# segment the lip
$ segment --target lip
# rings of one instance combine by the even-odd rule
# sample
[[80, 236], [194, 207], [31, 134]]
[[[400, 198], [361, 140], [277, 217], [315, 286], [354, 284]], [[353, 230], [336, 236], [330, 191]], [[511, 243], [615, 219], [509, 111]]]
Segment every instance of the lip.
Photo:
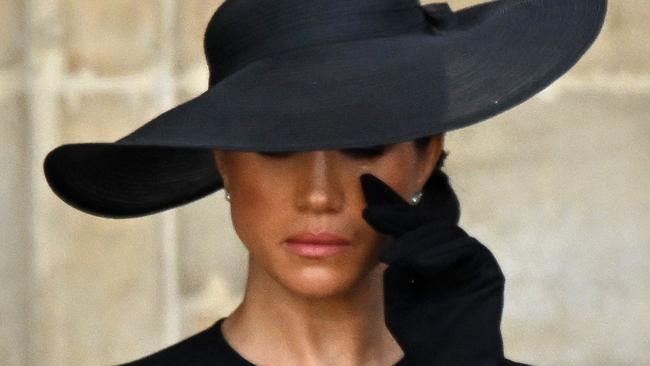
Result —
[[344, 251], [350, 247], [350, 240], [335, 234], [327, 232], [322, 232], [317, 234], [308, 232], [303, 232], [291, 236], [286, 239], [285, 243], [288, 249], [297, 254], [305, 257], [316, 258], [321, 258], [335, 255]]

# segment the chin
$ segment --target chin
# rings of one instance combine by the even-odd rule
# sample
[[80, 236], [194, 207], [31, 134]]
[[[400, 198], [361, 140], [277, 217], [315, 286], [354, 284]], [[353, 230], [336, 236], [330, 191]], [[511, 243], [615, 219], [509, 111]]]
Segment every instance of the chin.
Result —
[[307, 298], [315, 299], [339, 296], [348, 292], [360, 281], [360, 274], [346, 273], [325, 267], [313, 267], [309, 268], [305, 268], [287, 275], [290, 277], [285, 284], [291, 291]]

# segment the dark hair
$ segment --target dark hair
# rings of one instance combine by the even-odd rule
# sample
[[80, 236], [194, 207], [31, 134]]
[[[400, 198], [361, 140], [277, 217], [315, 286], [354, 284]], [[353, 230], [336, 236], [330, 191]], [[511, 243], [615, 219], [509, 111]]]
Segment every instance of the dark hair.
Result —
[[[435, 205], [441, 208], [441, 215], [445, 218], [451, 220], [455, 223], [458, 223], [460, 216], [460, 204], [456, 195], [449, 181], [448, 175], [442, 170], [445, 161], [448, 155], [447, 151], [443, 150], [431, 175], [425, 184], [423, 190], [423, 194], [433, 196], [428, 199], [434, 199]], [[434, 136], [425, 136], [415, 140], [416, 147], [419, 151], [423, 151], [431, 141]]]
[[[417, 138], [415, 141], [416, 146], [419, 151], [422, 152], [429, 144], [434, 136], [423, 136], [425, 137]], [[448, 155], [448, 151], [442, 150], [441, 155], [438, 160], [435, 169], [434, 167], [434, 171], [437, 171], [443, 168], [445, 159], [446, 159]]]

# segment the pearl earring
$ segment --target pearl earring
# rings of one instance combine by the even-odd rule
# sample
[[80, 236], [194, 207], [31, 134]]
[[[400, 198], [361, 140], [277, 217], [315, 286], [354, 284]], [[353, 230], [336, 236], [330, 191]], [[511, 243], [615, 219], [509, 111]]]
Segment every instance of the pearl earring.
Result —
[[227, 189], [224, 188], [225, 194], [225, 198], [229, 203], [231, 200], [231, 198], [230, 194]]
[[421, 199], [423, 195], [423, 193], [421, 192], [419, 192], [411, 198], [411, 204], [414, 205], [418, 204]]

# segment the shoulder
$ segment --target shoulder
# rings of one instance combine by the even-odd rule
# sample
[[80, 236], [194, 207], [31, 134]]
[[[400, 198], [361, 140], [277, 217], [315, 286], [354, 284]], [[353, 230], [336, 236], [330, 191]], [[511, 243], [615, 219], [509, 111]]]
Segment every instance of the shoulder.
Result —
[[147, 356], [118, 366], [146, 366], [153, 365], [160, 366], [183, 365], [213, 365], [219, 361], [218, 330], [219, 321], [210, 327], [179, 342]]

